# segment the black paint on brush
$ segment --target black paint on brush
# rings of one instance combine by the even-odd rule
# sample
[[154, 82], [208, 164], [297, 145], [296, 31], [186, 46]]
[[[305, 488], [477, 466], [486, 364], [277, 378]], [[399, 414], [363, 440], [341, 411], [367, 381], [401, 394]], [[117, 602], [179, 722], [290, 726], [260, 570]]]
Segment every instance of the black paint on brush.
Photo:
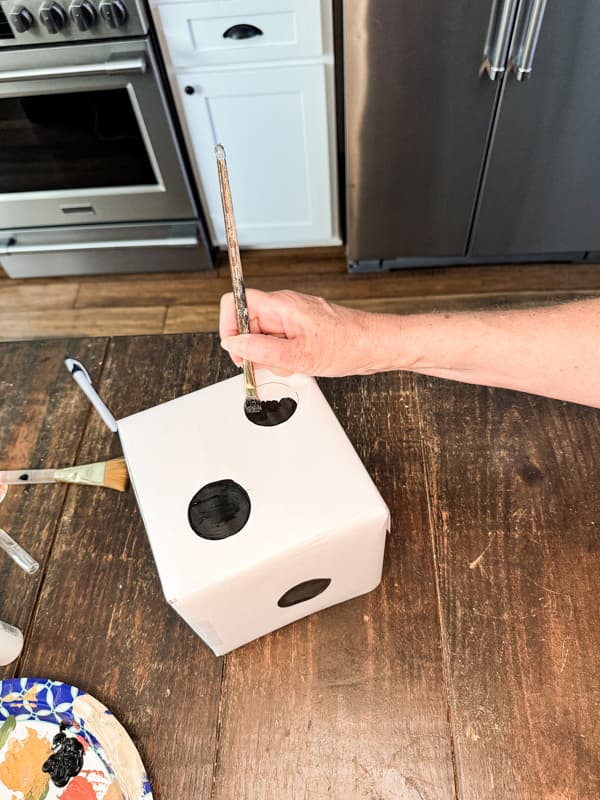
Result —
[[63, 720], [60, 726], [60, 732], [54, 736], [52, 743], [52, 753], [42, 766], [42, 771], [49, 774], [52, 782], [59, 788], [66, 786], [70, 779], [78, 775], [82, 768], [84, 757], [84, 748], [80, 741], [73, 737], [67, 737], [64, 731], [67, 725]]
[[246, 398], [244, 405], [244, 410], [246, 415], [259, 413], [261, 411], [262, 407], [260, 400]]
[[188, 508], [188, 518], [190, 525], [196, 534], [206, 539], [215, 541], [224, 539], [238, 533], [244, 526], [249, 518], [251, 507], [250, 499], [244, 488], [231, 479], [224, 479], [204, 485], [193, 497]]
[[277, 605], [280, 607], [289, 607], [299, 603], [304, 602], [317, 596], [327, 589], [331, 582], [331, 578], [314, 578], [296, 585], [285, 592], [278, 601]]
[[245, 413], [247, 418], [256, 425], [268, 427], [278, 425], [288, 420], [294, 413], [297, 407], [297, 401], [289, 397], [285, 397], [280, 400], [275, 400], [261, 401], [261, 407], [260, 411], [252, 413], [245, 408]]

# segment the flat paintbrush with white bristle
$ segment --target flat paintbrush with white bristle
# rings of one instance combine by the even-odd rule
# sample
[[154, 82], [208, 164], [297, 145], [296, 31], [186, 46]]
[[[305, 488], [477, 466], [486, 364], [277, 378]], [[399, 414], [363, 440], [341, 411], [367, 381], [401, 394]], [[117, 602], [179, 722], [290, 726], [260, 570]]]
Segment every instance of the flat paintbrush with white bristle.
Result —
[[128, 473], [124, 458], [120, 457], [108, 461], [57, 469], [28, 469], [0, 471], [0, 484], [45, 484], [58, 482], [62, 483], [81, 484], [96, 486], [101, 486], [119, 491], [125, 491], [128, 483]]

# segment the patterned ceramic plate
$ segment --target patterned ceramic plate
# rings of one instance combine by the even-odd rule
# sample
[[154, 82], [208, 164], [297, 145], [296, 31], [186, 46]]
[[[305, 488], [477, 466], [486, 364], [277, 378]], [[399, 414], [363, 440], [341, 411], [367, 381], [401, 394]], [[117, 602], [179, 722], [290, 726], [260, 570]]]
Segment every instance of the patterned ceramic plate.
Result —
[[[19, 678], [0, 681], [0, 800], [152, 800], [151, 789], [137, 749], [120, 723], [98, 700], [77, 688], [61, 682], [42, 679]], [[61, 724], [68, 741], [74, 737], [83, 746], [83, 767], [62, 789], [56, 786], [42, 767], [52, 752], [52, 741], [61, 730]]]

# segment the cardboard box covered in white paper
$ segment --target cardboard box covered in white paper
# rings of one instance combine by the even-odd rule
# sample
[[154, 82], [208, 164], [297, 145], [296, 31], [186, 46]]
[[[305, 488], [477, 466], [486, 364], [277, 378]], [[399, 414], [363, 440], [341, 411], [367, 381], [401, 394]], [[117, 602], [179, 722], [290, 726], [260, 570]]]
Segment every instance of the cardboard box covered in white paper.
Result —
[[[119, 432], [131, 479], [167, 600], [218, 656], [311, 613], [372, 590], [381, 580], [385, 536], [389, 526], [389, 511], [314, 379], [298, 375], [280, 379], [261, 369], [257, 373], [262, 398], [292, 396], [299, 404], [289, 420], [273, 427], [256, 426], [244, 415], [242, 377], [237, 376], [118, 421]], [[204, 538], [193, 531], [188, 514], [191, 500], [204, 486], [222, 480], [233, 481], [245, 490], [250, 501], [249, 517], [239, 532], [217, 541]]]

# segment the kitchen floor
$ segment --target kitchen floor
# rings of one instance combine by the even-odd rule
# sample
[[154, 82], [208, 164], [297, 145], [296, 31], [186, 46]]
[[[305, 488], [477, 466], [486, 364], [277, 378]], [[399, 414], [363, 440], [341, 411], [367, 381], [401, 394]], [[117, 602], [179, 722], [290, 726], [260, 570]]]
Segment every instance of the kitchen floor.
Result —
[[[378, 274], [348, 274], [342, 247], [293, 250], [247, 251], [242, 256], [247, 286], [266, 290], [291, 289], [320, 295], [332, 301], [365, 310], [406, 313], [434, 310], [460, 310], [478, 308], [529, 306], [600, 295], [600, 264], [550, 264], [414, 269]], [[0, 340], [70, 336], [94, 336], [216, 331], [218, 324], [219, 297], [230, 288], [229, 270], [225, 253], [219, 255], [217, 270], [210, 273], [165, 273], [13, 280], [0, 276]]]

